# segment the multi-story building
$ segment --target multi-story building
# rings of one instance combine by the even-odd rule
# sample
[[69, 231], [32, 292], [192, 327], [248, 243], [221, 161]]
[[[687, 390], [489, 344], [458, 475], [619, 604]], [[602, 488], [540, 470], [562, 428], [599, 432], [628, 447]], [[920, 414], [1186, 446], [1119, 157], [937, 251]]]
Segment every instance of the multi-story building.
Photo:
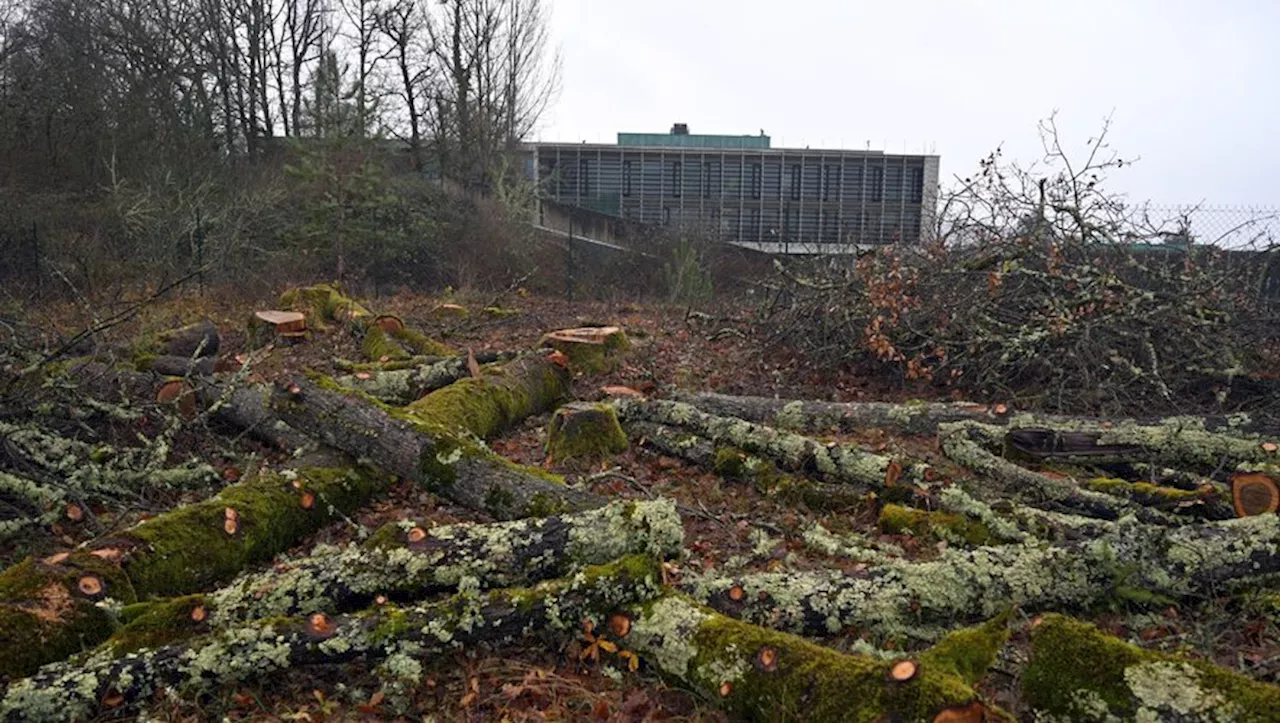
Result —
[[735, 244], [770, 252], [815, 253], [838, 252], [866, 245], [918, 240], [932, 226], [936, 211], [939, 161], [936, 155], [895, 155], [874, 151], [771, 148], [769, 136], [692, 135], [684, 124], [677, 124], [669, 134], [619, 133], [617, 144], [534, 143], [529, 166], [545, 199], [633, 221], [703, 230]]

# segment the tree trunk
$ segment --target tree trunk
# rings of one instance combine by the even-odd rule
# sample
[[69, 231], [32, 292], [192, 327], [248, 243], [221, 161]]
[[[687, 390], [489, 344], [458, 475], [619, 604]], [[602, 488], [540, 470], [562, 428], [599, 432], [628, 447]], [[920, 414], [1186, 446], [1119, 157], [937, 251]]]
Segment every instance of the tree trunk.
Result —
[[[864, 721], [892, 719], [933, 721], [946, 710], [968, 709], [977, 702], [977, 694], [961, 676], [949, 655], [936, 654], [904, 681], [890, 676], [895, 662], [840, 653], [795, 636], [744, 623], [716, 613], [680, 595], [668, 594], [654, 602], [630, 608], [627, 622], [610, 624], [614, 632], [627, 632], [614, 642], [622, 649], [633, 649], [642, 659], [726, 708], [733, 715], [747, 720]], [[992, 632], [990, 645], [980, 646], [970, 639], [969, 657], [984, 671], [992, 662], [1007, 632]], [[974, 712], [981, 721], [981, 703]]]
[[939, 424], [967, 420], [976, 420], [994, 423], [1003, 416], [996, 408], [967, 402], [906, 404], [881, 402], [863, 402], [841, 403], [779, 399], [750, 396], [735, 396], [713, 393], [676, 394], [675, 399], [692, 405], [710, 414], [736, 418], [784, 429], [806, 432], [820, 432], [832, 430], [847, 432], [870, 428], [890, 430], [907, 434], [930, 435], [936, 433]]
[[1259, 682], [1210, 662], [1146, 650], [1103, 633], [1095, 626], [1056, 614], [1044, 616], [1032, 629], [1031, 659], [1021, 678], [1026, 701], [1037, 711], [1060, 720], [1134, 720], [1219, 721], [1274, 721], [1280, 708], [1280, 686]]
[[738, 419], [707, 414], [688, 404], [658, 400], [642, 401], [631, 399], [618, 399], [613, 402], [623, 420], [641, 420], [686, 428], [716, 443], [730, 445], [751, 453], [770, 458], [789, 470], [816, 475], [831, 481], [853, 484], [872, 489], [880, 489], [897, 482], [890, 470], [896, 468], [904, 481], [922, 481], [928, 476], [928, 465], [909, 462], [905, 464], [891, 457], [868, 452], [852, 444], [823, 444], [811, 438]]
[[1147, 601], [1208, 595], [1225, 584], [1255, 579], [1280, 571], [1280, 516], [1264, 516], [1176, 528], [1147, 525], [1129, 519], [1116, 524], [1109, 533], [1081, 541], [1039, 546], [1009, 545], [945, 551], [937, 561], [915, 562], [885, 559], [859, 576], [836, 572], [752, 574], [742, 578], [707, 577], [691, 580], [682, 587], [693, 596], [728, 614], [800, 634], [831, 635], [850, 627], [892, 636], [935, 638], [939, 629], [960, 622], [988, 617], [1016, 604], [1032, 610], [1077, 609], [1109, 598]]
[[[359, 391], [386, 403], [399, 406], [410, 404], [428, 394], [470, 376], [466, 356], [453, 356], [444, 358], [436, 358], [431, 362], [410, 368], [385, 371], [360, 371], [334, 379], [342, 386]], [[486, 363], [514, 358], [514, 355], [490, 354], [477, 354], [477, 362]]]
[[[379, 596], [407, 602], [466, 584], [477, 588], [518, 587], [569, 574], [585, 566], [603, 564], [627, 555], [644, 553], [661, 559], [678, 555], [683, 543], [683, 528], [674, 503], [669, 500], [618, 502], [583, 513], [489, 524], [463, 523], [435, 528], [390, 523], [365, 544], [315, 550], [310, 556], [282, 563], [269, 571], [242, 575], [224, 588], [198, 597], [208, 625], [220, 629], [253, 620], [323, 612], [329, 614], [349, 612], [373, 602]], [[160, 601], [139, 625], [129, 624], [112, 639], [125, 649], [134, 648], [129, 638], [136, 630], [151, 631], [156, 627], [150, 620], [182, 620], [164, 608], [191, 608], [190, 597], [174, 601]], [[183, 630], [180, 626], [164, 626], [176, 640]]]
[[[0, 676], [22, 677], [39, 667], [109, 638], [114, 624], [110, 613], [94, 604], [107, 597], [125, 604], [150, 597], [165, 597], [195, 592], [229, 580], [250, 564], [270, 559], [340, 515], [352, 513], [388, 484], [389, 479], [371, 472], [333, 466], [333, 460], [314, 459], [289, 472], [262, 474], [244, 483], [230, 486], [213, 498], [163, 513], [123, 532], [91, 542], [84, 549], [39, 560], [30, 558], [0, 573]], [[308, 494], [316, 502], [308, 507], [303, 501]]]
[[[589, 619], [600, 620], [618, 606], [648, 599], [659, 592], [660, 571], [654, 559], [640, 556], [585, 570], [582, 574], [529, 589], [496, 590], [486, 594], [464, 593], [441, 602], [402, 608], [386, 604], [352, 616], [315, 615], [256, 622], [170, 646], [141, 650], [121, 658], [113, 648], [105, 647], [75, 659], [43, 668], [36, 676], [11, 685], [0, 705], [0, 715], [10, 721], [84, 720], [102, 712], [117, 711], [149, 701], [157, 691], [200, 692], [228, 682], [251, 679], [299, 665], [337, 663], [362, 658], [370, 661], [398, 655], [404, 667], [421, 670], [414, 658], [474, 647], [480, 643], [501, 644], [525, 639], [537, 630], [561, 640]], [[415, 657], [400, 652], [413, 643]]]
[[375, 460], [381, 468], [403, 478], [414, 480], [455, 503], [502, 520], [599, 507], [605, 501], [592, 493], [571, 488], [558, 479], [539, 471], [513, 464], [470, 440], [472, 436], [486, 438], [528, 415], [544, 411], [567, 393], [568, 382], [565, 370], [538, 356], [511, 363], [487, 377], [465, 379], [425, 396], [403, 411], [389, 411], [359, 397], [323, 388], [306, 380], [297, 380], [286, 389], [277, 389], [272, 406], [288, 424], [358, 459]]

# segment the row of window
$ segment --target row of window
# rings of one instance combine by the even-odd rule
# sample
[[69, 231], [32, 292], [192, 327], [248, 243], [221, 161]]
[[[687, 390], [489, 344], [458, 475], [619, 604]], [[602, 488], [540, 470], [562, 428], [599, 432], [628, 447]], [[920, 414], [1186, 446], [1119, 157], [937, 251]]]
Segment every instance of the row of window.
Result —
[[[823, 202], [838, 199], [841, 192], [842, 170], [840, 166], [828, 164], [819, 169], [820, 197]], [[902, 183], [905, 187], [905, 200], [910, 203], [920, 203], [923, 196], [923, 169], [916, 167], [901, 169], [904, 175], [900, 180], [895, 178], [893, 184]], [[676, 160], [668, 162], [668, 175], [667, 192], [671, 198], [683, 198], [685, 189], [684, 162]], [[712, 199], [719, 184], [715, 182], [720, 168], [704, 161], [699, 169], [700, 192], [703, 199]], [[870, 200], [876, 203], [884, 199], [886, 168], [880, 166], [870, 166], [867, 188]], [[761, 200], [763, 188], [763, 170], [761, 162], [750, 163], [749, 197], [754, 200]], [[803, 166], [792, 163], [789, 168], [789, 196], [791, 200], [801, 200], [804, 187], [802, 179]], [[581, 158], [576, 179], [578, 196], [591, 196], [591, 177], [589, 159]], [[623, 160], [620, 194], [624, 197], [631, 197], [634, 191], [635, 160]], [[898, 168], [891, 168], [890, 172], [897, 176]]]
[[651, 211], [640, 215], [636, 207], [623, 207], [623, 217], [671, 225], [673, 221], [706, 225], [717, 230], [722, 237], [747, 241], [824, 242], [834, 243], [844, 241], [879, 243], [914, 238], [920, 233], [921, 216], [917, 213], [888, 213], [880, 215], [867, 212], [847, 214], [842, 217], [834, 214], [817, 214], [789, 206], [780, 211], [762, 213], [759, 207], [744, 207], [740, 213], [732, 212], [721, 215], [716, 208], [704, 215], [686, 210], [682, 215], [678, 207], [664, 206], [658, 215]]

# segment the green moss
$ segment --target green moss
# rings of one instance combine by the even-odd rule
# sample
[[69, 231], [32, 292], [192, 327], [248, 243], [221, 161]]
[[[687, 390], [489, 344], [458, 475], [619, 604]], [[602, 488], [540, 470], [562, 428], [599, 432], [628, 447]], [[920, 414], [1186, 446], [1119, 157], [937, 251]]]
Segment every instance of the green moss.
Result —
[[203, 595], [192, 595], [148, 604], [140, 614], [135, 614], [124, 627], [114, 633], [107, 642], [119, 655], [145, 648], [155, 648], [181, 641], [205, 632], [208, 628], [203, 621], [193, 620], [192, 616], [194, 609], [208, 605]]
[[[246, 483], [230, 486], [212, 499], [179, 508], [138, 525], [121, 537], [142, 546], [134, 550], [125, 567], [140, 596], [177, 596], [225, 582], [252, 562], [266, 560], [296, 543], [298, 539], [329, 522], [337, 512], [351, 513], [390, 482], [386, 476], [369, 470], [340, 468], [308, 468], [297, 472], [261, 475]], [[223, 527], [227, 508], [235, 510], [241, 524], [237, 534], [228, 534]], [[304, 509], [299, 501], [303, 490], [313, 493], [317, 501], [312, 509]]]
[[483, 313], [487, 316], [498, 319], [509, 318], [514, 316], [518, 316], [521, 312], [517, 309], [512, 309], [496, 306], [490, 306], [483, 309]]
[[[0, 573], [0, 677], [20, 678], [31, 674], [41, 665], [66, 658], [86, 647], [92, 647], [112, 634], [116, 626], [116, 620], [109, 610], [94, 603], [99, 600], [109, 598], [123, 604], [135, 603], [137, 598], [128, 578], [115, 564], [78, 550], [57, 565], [34, 559], [28, 559]], [[92, 575], [102, 582], [102, 593], [90, 599], [79, 591], [78, 582], [87, 575]]]
[[497, 519], [507, 519], [512, 515], [516, 500], [513, 494], [505, 488], [494, 484], [486, 491], [484, 499], [484, 510]]
[[570, 367], [576, 371], [590, 375], [594, 375], [610, 373], [621, 366], [625, 352], [632, 346], [624, 331], [619, 329], [616, 333], [605, 336], [601, 343], [571, 342], [563, 342], [548, 336], [544, 337], [541, 346], [557, 349], [568, 357]]
[[397, 360], [407, 360], [411, 355], [403, 348], [388, 334], [381, 327], [372, 326], [366, 330], [362, 344], [362, 352], [367, 359], [374, 362]]
[[715, 451], [715, 456], [713, 469], [718, 474], [727, 479], [744, 479], [747, 474], [747, 455], [740, 450], [730, 447], [718, 447]]
[[981, 625], [957, 630], [949, 633], [920, 655], [920, 661], [922, 665], [947, 671], [973, 686], [985, 677], [1010, 636], [1009, 623], [1011, 616], [1011, 610]]
[[890, 716], [904, 720], [930, 720], [943, 709], [967, 704], [976, 698], [974, 691], [959, 678], [942, 670], [922, 667], [916, 677], [907, 683], [890, 682], [888, 675], [891, 661], [842, 654], [798, 637], [730, 619], [678, 596], [669, 596], [645, 605], [633, 630], [633, 642], [644, 659], [718, 700], [733, 715], [752, 720], [781, 721], [873, 721]]
[[552, 406], [569, 394], [569, 377], [560, 367], [540, 359], [530, 359], [517, 370], [507, 367], [496, 368], [482, 378], [467, 378], [431, 393], [406, 407], [413, 420], [441, 430], [454, 430], [481, 438], [488, 438], [531, 413]]
[[992, 540], [991, 532], [983, 522], [957, 514], [938, 511], [926, 511], [894, 504], [887, 504], [882, 508], [878, 522], [879, 529], [886, 534], [913, 534], [919, 536], [932, 536], [941, 540], [978, 546], [990, 544]]
[[363, 319], [372, 316], [368, 309], [346, 296], [337, 285], [319, 284], [313, 286], [290, 289], [282, 294], [279, 301], [284, 308], [305, 313], [310, 327], [317, 329], [324, 329], [327, 322], [343, 322]]
[[454, 356], [458, 354], [458, 351], [447, 345], [431, 339], [420, 332], [403, 327], [393, 332], [393, 337], [418, 355], [434, 357]]
[[613, 408], [604, 404], [587, 405], [568, 405], [557, 410], [551, 420], [548, 431], [547, 455], [558, 463], [578, 460], [587, 461], [596, 461], [626, 450], [629, 445], [627, 437], [623, 431]]
[[1125, 720], [1190, 719], [1241, 721], [1274, 720], [1275, 711], [1280, 710], [1280, 686], [1257, 682], [1233, 671], [1202, 661], [1145, 650], [1105, 634], [1094, 626], [1057, 614], [1045, 616], [1033, 632], [1031, 658], [1021, 680], [1027, 702], [1039, 711], [1068, 718], [1117, 716]]

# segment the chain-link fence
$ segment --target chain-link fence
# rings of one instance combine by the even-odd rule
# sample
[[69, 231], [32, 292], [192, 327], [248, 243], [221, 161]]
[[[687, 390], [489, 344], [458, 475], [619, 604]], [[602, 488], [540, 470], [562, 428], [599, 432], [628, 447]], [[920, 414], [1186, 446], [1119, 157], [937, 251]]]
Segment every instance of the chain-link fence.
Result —
[[1149, 227], [1159, 230], [1155, 235], [1161, 238], [1147, 240], [1213, 245], [1225, 248], [1263, 250], [1280, 243], [1280, 206], [1266, 207], [1239, 206], [1235, 207], [1194, 205], [1196, 206], [1150, 206], [1142, 209]]

